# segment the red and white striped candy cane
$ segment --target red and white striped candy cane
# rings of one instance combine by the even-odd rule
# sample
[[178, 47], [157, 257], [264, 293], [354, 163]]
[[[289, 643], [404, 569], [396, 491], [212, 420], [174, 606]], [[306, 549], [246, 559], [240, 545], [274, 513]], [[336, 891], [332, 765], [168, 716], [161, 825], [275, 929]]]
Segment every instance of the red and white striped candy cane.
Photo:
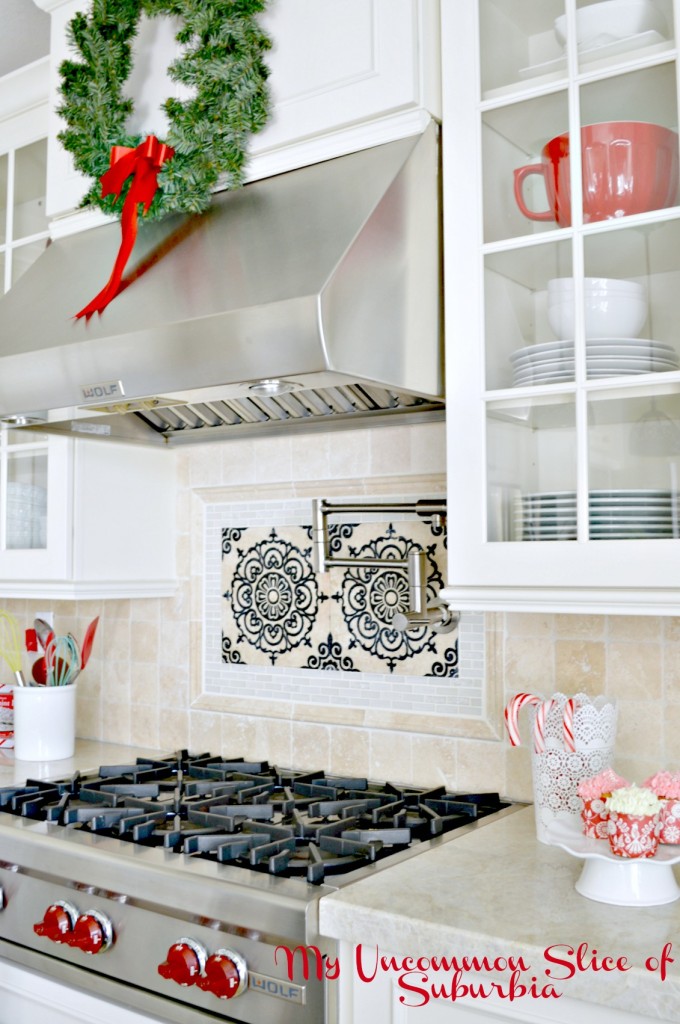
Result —
[[565, 702], [564, 708], [563, 727], [563, 737], [565, 749], [571, 752], [575, 752], [574, 729], [574, 714], [576, 707], [576, 701], [572, 698], [568, 698]]
[[506, 725], [511, 745], [516, 746], [521, 745], [521, 740], [518, 725], [518, 718], [519, 712], [526, 704], [537, 705], [541, 704], [541, 698], [535, 694], [527, 693], [517, 693], [509, 702], [505, 709], [504, 713]]
[[534, 731], [533, 735], [534, 741], [534, 749], [536, 753], [542, 753], [545, 749], [545, 723], [547, 715], [556, 702], [552, 699], [548, 699], [538, 703], [534, 723]]

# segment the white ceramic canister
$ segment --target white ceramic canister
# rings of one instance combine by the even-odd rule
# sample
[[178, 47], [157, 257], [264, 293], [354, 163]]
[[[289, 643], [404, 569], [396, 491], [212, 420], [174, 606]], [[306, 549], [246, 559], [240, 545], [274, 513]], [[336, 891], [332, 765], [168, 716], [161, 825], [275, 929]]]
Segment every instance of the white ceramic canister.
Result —
[[75, 748], [76, 684], [60, 686], [27, 686], [14, 688], [14, 730], [15, 758], [20, 760], [39, 761], [62, 760], [73, 756]]

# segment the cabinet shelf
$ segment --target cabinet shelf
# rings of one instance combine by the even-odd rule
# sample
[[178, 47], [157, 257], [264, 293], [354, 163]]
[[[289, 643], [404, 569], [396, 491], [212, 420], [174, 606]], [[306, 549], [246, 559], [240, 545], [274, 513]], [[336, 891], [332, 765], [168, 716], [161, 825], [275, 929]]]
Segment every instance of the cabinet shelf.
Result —
[[[680, 370], [662, 374], [657, 373], [622, 376], [583, 382], [579, 387], [594, 401], [621, 398], [650, 398], [656, 396], [672, 395], [680, 392]], [[527, 402], [555, 403], [573, 401], [576, 390], [576, 383], [571, 382], [545, 385], [507, 388], [484, 392], [483, 397], [491, 408]], [[664, 378], [663, 383], [657, 380], [660, 376]]]
[[[588, 82], [617, 76], [633, 67], [640, 68], [656, 66], [665, 61], [677, 60], [678, 52], [673, 42], [663, 40], [657, 43], [647, 44], [642, 48], [626, 52], [625, 56], [615, 55], [587, 61], [574, 76], [574, 81], [582, 86]], [[569, 81], [565, 58], [559, 70], [544, 71], [535, 75], [527, 73], [532, 70], [528, 68], [524, 80], [492, 90], [488, 90], [482, 95], [481, 110], [493, 109], [505, 103], [511, 103], [524, 98], [541, 95], [568, 86]], [[559, 63], [552, 60], [549, 64]]]

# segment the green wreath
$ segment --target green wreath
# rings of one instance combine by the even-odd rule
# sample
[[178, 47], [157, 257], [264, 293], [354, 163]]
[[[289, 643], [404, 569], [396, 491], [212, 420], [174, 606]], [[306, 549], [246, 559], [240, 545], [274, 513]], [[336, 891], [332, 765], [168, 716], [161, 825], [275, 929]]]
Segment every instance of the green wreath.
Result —
[[165, 141], [176, 153], [158, 173], [158, 189], [145, 217], [154, 219], [172, 211], [201, 212], [209, 206], [212, 192], [219, 180], [227, 189], [242, 185], [249, 136], [263, 128], [269, 114], [268, 69], [262, 57], [272, 44], [257, 22], [257, 16], [264, 8], [267, 0], [93, 0], [90, 15], [78, 13], [69, 24], [69, 40], [83, 60], [66, 60], [60, 65], [62, 103], [57, 110], [68, 126], [57, 135], [79, 171], [94, 179], [81, 205], [96, 205], [109, 214], [120, 214], [129, 183], [120, 196], [101, 197], [100, 177], [109, 169], [112, 146], [138, 147], [143, 138], [126, 133], [126, 121], [134, 109], [132, 100], [124, 96], [123, 89], [132, 69], [132, 42], [138, 30], [141, 16], [171, 15], [181, 17], [183, 24], [176, 37], [184, 50], [168, 69], [169, 77], [194, 89], [194, 96], [184, 102], [171, 97], [163, 103], [170, 125]]

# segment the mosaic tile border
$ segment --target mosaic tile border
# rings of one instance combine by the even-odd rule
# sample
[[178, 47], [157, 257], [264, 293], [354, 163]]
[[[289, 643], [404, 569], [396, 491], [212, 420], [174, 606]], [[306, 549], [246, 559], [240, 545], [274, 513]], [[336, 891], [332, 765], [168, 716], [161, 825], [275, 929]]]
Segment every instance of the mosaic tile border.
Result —
[[[307, 497], [264, 501], [206, 501], [204, 506], [203, 541], [204, 573], [201, 647], [203, 666], [200, 706], [219, 706], [222, 698], [255, 702], [253, 712], [264, 703], [293, 703], [319, 708], [320, 716], [331, 712], [331, 708], [360, 709], [370, 712], [455, 716], [486, 721], [484, 684], [485, 676], [485, 618], [482, 612], [464, 613], [459, 626], [459, 661], [457, 678], [341, 671], [224, 664], [221, 651], [222, 579], [222, 532], [223, 528], [305, 526], [310, 520], [310, 501]], [[361, 517], [361, 522], [382, 522], [385, 517], [367, 514]]]

